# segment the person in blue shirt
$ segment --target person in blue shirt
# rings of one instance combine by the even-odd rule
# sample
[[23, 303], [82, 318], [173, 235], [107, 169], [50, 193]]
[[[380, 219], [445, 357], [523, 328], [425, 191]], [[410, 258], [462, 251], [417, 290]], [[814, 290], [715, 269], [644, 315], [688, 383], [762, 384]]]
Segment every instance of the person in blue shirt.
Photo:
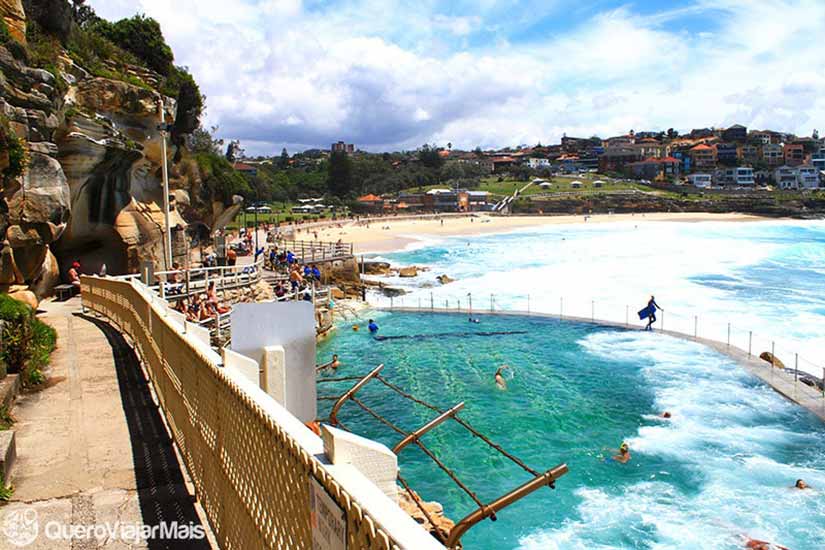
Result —
[[311, 277], [312, 273], [310, 267], [307, 265], [305, 265], [303, 269], [303, 274], [305, 278], [307, 278]]
[[655, 302], [655, 298], [652, 294], [648, 304], [648, 312], [649, 310], [648, 324], [644, 330], [648, 331], [652, 330], [652, 325], [657, 321], [655, 313], [657, 309], [664, 310]]
[[317, 265], [313, 265], [311, 270], [313, 278], [320, 282], [321, 278], [321, 273]]
[[375, 323], [373, 319], [370, 319], [369, 322], [368, 328], [371, 334], [374, 334], [378, 332], [379, 328], [377, 324]]
[[291, 251], [287, 251], [286, 256], [287, 263], [291, 265], [291, 264], [295, 263], [295, 258], [294, 254]]

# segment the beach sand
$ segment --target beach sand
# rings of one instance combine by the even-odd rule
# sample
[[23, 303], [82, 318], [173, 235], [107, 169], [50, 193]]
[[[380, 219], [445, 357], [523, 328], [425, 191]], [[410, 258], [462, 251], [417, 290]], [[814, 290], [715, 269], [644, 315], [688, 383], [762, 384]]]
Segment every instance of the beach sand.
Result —
[[[482, 213], [477, 213], [471, 216], [445, 216], [443, 220], [432, 218], [407, 219], [397, 220], [392, 218], [378, 219], [362, 225], [352, 221], [342, 222], [342, 227], [329, 227], [306, 231], [316, 232], [320, 241], [341, 241], [355, 244], [355, 254], [376, 253], [397, 251], [419, 240], [433, 237], [482, 235], [548, 225], [621, 222], [647, 223], [651, 222], [756, 221], [769, 219], [757, 216], [733, 213], [723, 214], [699, 213], [668, 213], [592, 215], [587, 220], [581, 215], [539, 216], [493, 216]], [[308, 238], [300, 232], [296, 238]]]

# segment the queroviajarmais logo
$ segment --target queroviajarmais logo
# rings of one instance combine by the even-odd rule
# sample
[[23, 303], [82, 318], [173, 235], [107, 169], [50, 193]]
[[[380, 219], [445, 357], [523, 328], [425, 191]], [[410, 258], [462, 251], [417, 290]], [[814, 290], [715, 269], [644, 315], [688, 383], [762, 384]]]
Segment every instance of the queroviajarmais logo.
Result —
[[29, 545], [34, 542], [39, 533], [39, 528], [38, 515], [36, 510], [32, 508], [19, 508], [6, 513], [2, 527], [3, 532], [9, 542], [13, 545], [19, 547], [24, 547]]

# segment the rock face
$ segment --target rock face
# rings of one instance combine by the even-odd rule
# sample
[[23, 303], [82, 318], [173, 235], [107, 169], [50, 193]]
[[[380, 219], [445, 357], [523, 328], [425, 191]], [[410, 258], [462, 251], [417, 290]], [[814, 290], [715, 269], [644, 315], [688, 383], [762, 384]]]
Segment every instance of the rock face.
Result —
[[[83, 273], [97, 272], [104, 262], [110, 275], [137, 271], [141, 261], [150, 260], [162, 267], [164, 263], [162, 170], [161, 135], [157, 128], [161, 120], [173, 124], [177, 104], [154, 90], [113, 79], [94, 77], [64, 54], [59, 57], [54, 73], [26, 65], [0, 44], [0, 120], [26, 144], [29, 166], [20, 178], [4, 181], [0, 212], [0, 291], [10, 292], [13, 285], [21, 285], [38, 299], [48, 296], [75, 259], [81, 262]], [[0, 14], [14, 39], [24, 44], [27, 21], [36, 21], [40, 28], [64, 41], [70, 32], [72, 6], [64, 0], [0, 0]], [[185, 221], [174, 207], [170, 213], [173, 239], [173, 256], [186, 253]], [[161, 77], [141, 67], [127, 66], [119, 69], [156, 87]], [[174, 194], [173, 204], [186, 204], [191, 188]], [[229, 217], [240, 208], [239, 204], [222, 213]], [[190, 175], [179, 180], [190, 184], [199, 178]], [[0, 155], [0, 167], [9, 157]], [[170, 147], [169, 158], [174, 157], [175, 149]], [[170, 166], [170, 173], [177, 174], [175, 166]]]
[[11, 36], [20, 43], [26, 44], [26, 18], [21, 0], [0, 0], [0, 12]]

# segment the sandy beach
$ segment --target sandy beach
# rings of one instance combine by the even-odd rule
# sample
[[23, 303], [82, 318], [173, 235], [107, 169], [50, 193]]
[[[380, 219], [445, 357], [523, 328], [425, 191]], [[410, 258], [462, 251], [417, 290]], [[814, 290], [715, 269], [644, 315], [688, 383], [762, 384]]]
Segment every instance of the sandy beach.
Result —
[[[653, 222], [682, 222], [723, 221], [728, 222], [757, 221], [769, 219], [757, 216], [732, 213], [721, 214], [703, 213], [664, 213], [593, 215], [586, 218], [580, 215], [542, 216], [493, 216], [482, 213], [477, 213], [471, 216], [446, 217], [442, 219], [426, 218], [397, 220], [390, 218], [375, 220], [368, 223], [351, 221], [342, 222], [341, 226], [332, 226], [309, 231], [317, 234], [318, 240], [352, 242], [357, 254], [389, 252], [399, 250], [419, 240], [433, 237], [482, 235], [548, 225], [620, 222], [648, 223]], [[297, 238], [307, 238], [299, 232]]]

